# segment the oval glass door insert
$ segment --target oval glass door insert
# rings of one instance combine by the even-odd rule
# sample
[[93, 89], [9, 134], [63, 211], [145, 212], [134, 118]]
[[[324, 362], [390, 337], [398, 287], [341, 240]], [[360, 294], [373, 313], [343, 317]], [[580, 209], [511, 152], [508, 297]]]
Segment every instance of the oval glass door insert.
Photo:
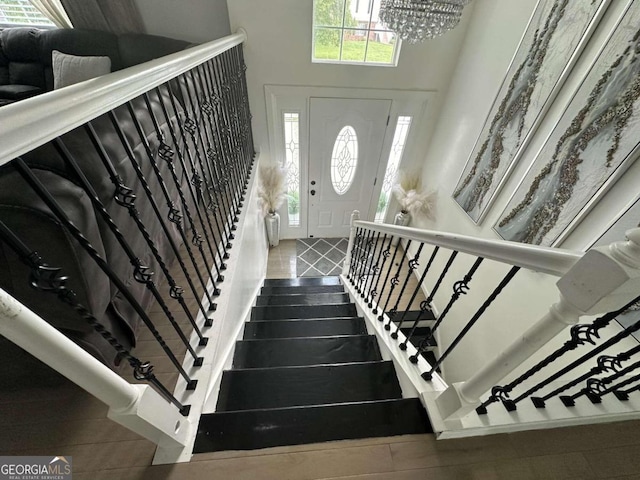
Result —
[[334, 190], [339, 195], [343, 195], [348, 191], [352, 184], [354, 179], [358, 161], [358, 143], [356, 131], [353, 127], [347, 125], [341, 129], [334, 144], [331, 160], [331, 179]]

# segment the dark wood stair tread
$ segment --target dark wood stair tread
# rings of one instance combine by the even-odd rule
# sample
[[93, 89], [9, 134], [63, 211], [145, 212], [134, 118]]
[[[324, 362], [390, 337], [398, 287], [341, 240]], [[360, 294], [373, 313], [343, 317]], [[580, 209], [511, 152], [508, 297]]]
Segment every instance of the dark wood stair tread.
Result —
[[257, 306], [284, 306], [305, 305], [312, 306], [349, 303], [350, 299], [348, 293], [314, 293], [312, 294], [307, 294], [271, 295], [262, 295], [257, 298], [256, 303]]
[[219, 412], [202, 415], [199, 426], [193, 453], [200, 453], [225, 450], [247, 450], [286, 445], [295, 445], [336, 440], [428, 433], [433, 432], [425, 411], [418, 399], [394, 399], [369, 402], [337, 404], [277, 409], [250, 410], [235, 412]]
[[237, 341], [233, 363], [233, 369], [240, 369], [289, 366], [298, 366], [378, 361], [382, 359], [375, 336], [363, 335], [362, 336], [328, 337], [285, 339], [251, 340]]
[[401, 398], [401, 391], [391, 360], [374, 362], [298, 367], [261, 368], [224, 371], [222, 378], [216, 411], [228, 411], [285, 407], [339, 403]]
[[302, 277], [282, 279], [266, 279], [264, 282], [264, 286], [307, 286], [330, 285], [342, 285], [339, 277], [335, 276], [323, 276], [321, 277]]
[[365, 321], [362, 317], [355, 318], [351, 317], [343, 318], [312, 319], [294, 320], [273, 320], [253, 321], [245, 323], [244, 336], [245, 339], [265, 339], [313, 337], [340, 335], [363, 335], [367, 333]]
[[333, 305], [303, 306], [257, 306], [252, 308], [251, 317], [252, 320], [268, 320], [291, 319], [314, 318], [347, 317], [357, 315], [355, 305], [348, 303]]

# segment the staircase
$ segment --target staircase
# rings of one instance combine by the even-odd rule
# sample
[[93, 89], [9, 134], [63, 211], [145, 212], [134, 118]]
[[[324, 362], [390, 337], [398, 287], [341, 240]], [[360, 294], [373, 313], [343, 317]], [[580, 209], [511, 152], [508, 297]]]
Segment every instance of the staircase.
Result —
[[227, 450], [243, 450], [339, 440], [432, 432], [427, 416], [418, 399], [403, 399], [392, 361], [383, 361], [375, 336], [367, 334], [364, 318], [357, 317], [356, 307], [349, 300], [338, 277], [305, 277], [292, 279], [267, 279], [245, 328], [243, 340], [237, 342], [232, 369], [224, 372], [215, 413], [205, 414], [201, 418], [193, 453]]

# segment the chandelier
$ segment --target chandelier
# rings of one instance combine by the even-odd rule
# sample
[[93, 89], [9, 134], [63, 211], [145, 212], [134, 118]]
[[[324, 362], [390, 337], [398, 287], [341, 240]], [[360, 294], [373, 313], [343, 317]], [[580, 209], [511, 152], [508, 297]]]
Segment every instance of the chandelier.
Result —
[[434, 38], [441, 35], [457, 26], [461, 18], [463, 9], [471, 0], [381, 0], [381, 5], [379, 15], [380, 20], [403, 40], [411, 44], [419, 43], [427, 39]]

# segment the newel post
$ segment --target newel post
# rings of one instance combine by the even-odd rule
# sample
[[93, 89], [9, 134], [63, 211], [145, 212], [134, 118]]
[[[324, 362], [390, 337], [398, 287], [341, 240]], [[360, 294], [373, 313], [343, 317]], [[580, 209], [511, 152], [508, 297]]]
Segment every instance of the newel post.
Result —
[[351, 215], [350, 224], [350, 232], [347, 252], [345, 258], [342, 271], [342, 276], [347, 276], [349, 272], [350, 263], [351, 259], [351, 254], [355, 240], [356, 231], [355, 222], [360, 219], [360, 213], [358, 210], [354, 210]]
[[640, 290], [640, 227], [626, 232], [627, 240], [589, 250], [556, 284], [560, 294], [560, 300], [549, 308], [549, 312], [525, 332], [512, 344], [465, 382], [453, 384], [435, 399], [438, 409], [445, 422], [457, 420], [472, 411], [478, 406], [480, 398], [494, 386], [498, 384], [511, 372], [526, 361], [543, 346], [570, 325], [577, 324], [581, 315], [590, 315], [601, 314], [613, 311], [637, 297]]
[[2, 335], [63, 375], [109, 406], [108, 417], [144, 437], [156, 443], [162, 440], [179, 447], [187, 445], [192, 428], [190, 420], [182, 416], [177, 409], [147, 385], [132, 385], [77, 345], [32, 311], [0, 288], [0, 335]]

